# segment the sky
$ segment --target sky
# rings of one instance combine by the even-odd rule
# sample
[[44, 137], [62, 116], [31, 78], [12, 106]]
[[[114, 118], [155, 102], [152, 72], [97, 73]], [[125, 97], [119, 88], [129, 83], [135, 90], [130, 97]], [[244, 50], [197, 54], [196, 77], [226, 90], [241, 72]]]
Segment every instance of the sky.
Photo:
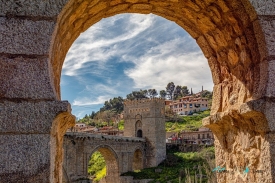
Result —
[[72, 112], [77, 118], [81, 118], [86, 114], [90, 114], [94, 111], [98, 111], [103, 105], [105, 101], [120, 96], [125, 98], [128, 93], [142, 89], [148, 89], [155, 88], [157, 91], [164, 90], [169, 82], [174, 82], [175, 85], [188, 86], [190, 91], [191, 87], [194, 93], [201, 91], [201, 87], [212, 92], [213, 84], [211, 73], [207, 61], [195, 40], [182, 28], [173, 22], [152, 14], [145, 15], [141, 14], [121, 14], [108, 18], [104, 19], [93, 25], [79, 36], [72, 45], [67, 54], [63, 65], [61, 79], [61, 99], [70, 101], [72, 108]]

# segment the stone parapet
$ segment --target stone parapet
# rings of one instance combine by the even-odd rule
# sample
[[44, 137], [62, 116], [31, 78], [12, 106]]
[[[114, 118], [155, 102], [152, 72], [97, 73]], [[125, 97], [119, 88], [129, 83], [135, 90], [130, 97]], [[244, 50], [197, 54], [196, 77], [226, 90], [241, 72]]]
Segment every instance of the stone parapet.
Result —
[[83, 139], [83, 140], [87, 139], [91, 140], [95, 139], [104, 140], [121, 141], [130, 142], [143, 142], [147, 141], [143, 138], [135, 137], [129, 137], [119, 136], [109, 135], [93, 134], [89, 133], [73, 132], [68, 132], [64, 135], [67, 137], [69, 137], [77, 139]]

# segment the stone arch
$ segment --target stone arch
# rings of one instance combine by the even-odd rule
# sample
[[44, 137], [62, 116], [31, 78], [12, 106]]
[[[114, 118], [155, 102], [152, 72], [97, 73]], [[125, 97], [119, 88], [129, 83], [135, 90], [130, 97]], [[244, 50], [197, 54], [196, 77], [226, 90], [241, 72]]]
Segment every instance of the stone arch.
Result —
[[[225, 79], [230, 83], [225, 83], [223, 88], [229, 97], [233, 91], [241, 90], [247, 95], [237, 97], [242, 102], [252, 99], [253, 95], [256, 91], [253, 91], [253, 80], [256, 80], [255, 76], [257, 71], [249, 69], [250, 67], [258, 64], [262, 61], [257, 47], [257, 43], [252, 22], [252, 17], [247, 13], [246, 8], [243, 3], [237, 0], [226, 2], [222, 0], [218, 1], [209, 0], [204, 2], [192, 1], [181, 2], [175, 1], [145, 1], [141, 0], [131, 1], [106, 1], [102, 2], [95, 0], [94, 1], [82, 0], [77, 3], [71, 0], [65, 6], [59, 16], [57, 26], [53, 37], [50, 57], [53, 68], [54, 80], [56, 91], [60, 95], [59, 83], [62, 66], [65, 56], [69, 48], [79, 34], [101, 19], [122, 13], [142, 13], [146, 14], [151, 13], [161, 16], [176, 23], [188, 32], [197, 41], [208, 61], [212, 72], [213, 80], [216, 85], [221, 84]], [[217, 112], [229, 107], [226, 101], [213, 107], [213, 112]], [[217, 86], [217, 90], [221, 90], [221, 86]], [[239, 107], [238, 101], [234, 107]], [[251, 9], [250, 13], [255, 11]], [[248, 4], [246, 0], [242, 0]], [[245, 72], [247, 76], [244, 77]]]
[[139, 146], [138, 148], [136, 148], [133, 154], [132, 169], [133, 170], [140, 170], [144, 168], [144, 153]]
[[90, 156], [88, 157], [91, 157], [94, 152], [99, 151], [102, 155], [103, 156], [106, 163], [106, 175], [105, 180], [108, 182], [118, 181], [119, 183], [119, 175], [120, 177], [119, 168], [119, 159], [116, 152], [109, 146], [107, 145], [100, 145], [96, 147], [90, 152]]
[[[86, 0], [58, 0], [56, 1], [17, 1], [3, 1], [0, 8], [1, 40], [0, 83], [1, 111], [5, 115], [1, 115], [1, 127], [2, 139], [6, 139], [1, 144], [1, 150], [6, 148], [10, 151], [17, 150], [19, 159], [24, 159], [27, 155], [29, 160], [15, 167], [5, 167], [0, 173], [0, 179], [6, 182], [10, 182], [11, 176], [15, 180], [34, 181], [39, 180], [55, 182], [59, 182], [56, 177], [60, 176], [61, 162], [50, 159], [61, 154], [60, 150], [63, 143], [58, 136], [62, 136], [62, 128], [64, 121], [54, 120], [57, 115], [63, 112], [70, 112], [69, 105], [60, 102], [60, 75], [64, 58], [70, 46], [80, 33], [99, 20], [120, 13], [153, 13], [175, 22], [187, 31], [197, 42], [208, 60], [214, 83], [214, 94], [211, 117], [203, 121], [205, 125], [212, 129], [215, 135], [217, 165], [231, 167], [249, 163], [254, 170], [260, 168], [265, 170], [264, 175], [241, 177], [236, 174], [229, 177], [218, 174], [220, 182], [274, 182], [275, 178], [273, 173], [275, 165], [274, 140], [275, 123], [274, 112], [275, 81], [274, 28], [274, 14], [275, 3], [271, 1], [237, 0], [228, 1], [224, 0], [188, 0], [184, 1], [172, 0], [107, 0], [103, 1], [95, 0], [90, 1]], [[25, 166], [26, 162], [30, 162], [35, 165], [30, 169]], [[41, 159], [41, 151], [44, 147], [45, 155]], [[6, 162], [6, 154], [1, 153], [1, 157]], [[12, 121], [16, 122], [16, 127], [8, 124]], [[28, 147], [42, 147], [37, 149]], [[51, 127], [55, 128], [51, 132]]]
[[[200, 1], [194, 0], [180, 1], [174, 0], [164, 1], [124, 0], [126, 1], [114, 0], [101, 1], [95, 0], [91, 1], [85, 0], [76, 1], [70, 0], [65, 6], [58, 17], [56, 29], [52, 39], [52, 43], [50, 51], [50, 60], [53, 67], [53, 77], [55, 89], [58, 96], [60, 99], [60, 76], [63, 62], [68, 49], [81, 32], [85, 31], [90, 26], [104, 18], [123, 13], [142, 13], [146, 14], [151, 13], [161, 16], [176, 23], [188, 32], [197, 42], [208, 60], [214, 84], [213, 95], [213, 100], [211, 112], [212, 116], [204, 120], [204, 125], [208, 127], [214, 132], [216, 141], [215, 140], [217, 164], [221, 166], [225, 166], [224, 159], [231, 159], [225, 163], [231, 168], [248, 164], [255, 169], [259, 168], [260, 164], [253, 161], [258, 155], [251, 157], [244, 154], [250, 154], [254, 152], [260, 153], [261, 161], [269, 161], [270, 157], [264, 156], [268, 148], [263, 148], [260, 144], [264, 144], [269, 143], [267, 138], [263, 138], [270, 130], [266, 117], [258, 103], [266, 103], [265, 98], [269, 92], [271, 96], [275, 95], [271, 86], [267, 86], [266, 83], [269, 79], [268, 72], [267, 53], [267, 49], [262, 30], [255, 10], [248, 0], [234, 0], [230, 1], [220, 0], [210, 0]], [[233, 181], [232, 179], [223, 175], [218, 175], [218, 179], [238, 182], [247, 180], [236, 174]], [[233, 158], [236, 150], [242, 155], [243, 163]], [[255, 142], [259, 139], [259, 144], [248, 144], [249, 140]], [[252, 176], [251, 180], [262, 180], [261, 178]], [[268, 175], [271, 176], [271, 166], [268, 169]], [[246, 138], [246, 146], [242, 146]]]

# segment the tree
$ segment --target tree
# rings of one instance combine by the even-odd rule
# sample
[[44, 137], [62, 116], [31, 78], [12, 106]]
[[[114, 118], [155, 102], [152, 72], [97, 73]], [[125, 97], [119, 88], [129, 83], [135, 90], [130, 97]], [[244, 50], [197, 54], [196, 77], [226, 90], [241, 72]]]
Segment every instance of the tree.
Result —
[[77, 122], [82, 123], [84, 123], [88, 125], [93, 125], [94, 123], [93, 122], [93, 118], [92, 120], [91, 116], [86, 114], [83, 118], [78, 120]]
[[174, 99], [179, 99], [177, 98], [182, 97], [182, 87], [179, 85], [177, 85], [174, 91]]
[[104, 110], [106, 111], [102, 111], [98, 112], [96, 116], [95, 115], [95, 120], [98, 125], [96, 126], [102, 126], [106, 125], [107, 122], [108, 126], [110, 126], [111, 122], [114, 122], [113, 118], [117, 115], [115, 110]]
[[149, 98], [147, 96], [147, 92], [149, 91], [145, 90], [141, 90], [139, 91], [132, 91], [132, 93], [128, 94], [126, 97], [127, 99], [132, 100], [138, 99]]
[[101, 113], [102, 112], [109, 110], [112, 110], [116, 112], [117, 113], [121, 113], [123, 110], [123, 98], [119, 96], [120, 97], [113, 97], [115, 98], [108, 100], [110, 101], [105, 101], [104, 106], [101, 108], [100, 109]]
[[201, 93], [201, 97], [207, 98], [208, 99], [212, 99], [212, 97], [213, 93], [207, 90], [203, 90]]
[[110, 121], [111, 123], [112, 119], [116, 114], [117, 113], [113, 110], [107, 110], [103, 112], [103, 120], [108, 123], [108, 126], [110, 126]]
[[166, 89], [167, 94], [171, 100], [173, 99], [173, 95], [175, 88], [175, 84], [172, 82], [171, 82], [167, 84]]
[[158, 93], [156, 89], [149, 89], [147, 92], [147, 97], [152, 98], [158, 95]]
[[160, 93], [160, 97], [164, 99], [165, 99], [167, 94], [165, 90], [161, 90]]
[[187, 86], [182, 86], [182, 95], [185, 96], [189, 95], [190, 94], [188, 89]]
[[113, 100], [110, 101], [112, 107], [111, 110], [114, 110], [117, 114], [122, 112], [123, 110], [123, 98], [119, 96], [120, 97], [114, 97]]
[[95, 111], [92, 111], [91, 116], [90, 114], [91, 118], [91, 119], [95, 119], [94, 118], [96, 114]]

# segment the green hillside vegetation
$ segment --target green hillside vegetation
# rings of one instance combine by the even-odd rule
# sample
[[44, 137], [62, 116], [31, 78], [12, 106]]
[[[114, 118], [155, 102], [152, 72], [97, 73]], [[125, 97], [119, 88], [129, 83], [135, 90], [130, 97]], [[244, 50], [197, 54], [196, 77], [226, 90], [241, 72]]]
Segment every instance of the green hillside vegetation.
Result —
[[100, 152], [96, 151], [91, 157], [90, 161], [89, 162], [88, 169], [88, 173], [90, 177], [93, 181], [93, 182], [97, 182], [103, 178], [106, 174], [106, 164], [104, 158], [101, 154]]
[[165, 123], [166, 127], [166, 131], [169, 132], [179, 132], [183, 130], [188, 130], [195, 131], [202, 126], [202, 119], [210, 115], [210, 110], [206, 110], [206, 111], [196, 113], [198, 114], [187, 116], [177, 116], [177, 118], [172, 121], [169, 121]]
[[[191, 182], [206, 183], [215, 183], [216, 181], [215, 173], [211, 171], [215, 166], [215, 160], [214, 147], [205, 148], [199, 152], [188, 152], [190, 153], [175, 152], [171, 151], [167, 153], [167, 159], [157, 167], [143, 169], [138, 171], [133, 172], [129, 172], [122, 174], [125, 176], [132, 176], [136, 179], [155, 179], [150, 183], [155, 183], [159, 182], [161, 183], [165, 183], [169, 181], [172, 183], [180, 183], [178, 182], [187, 183]], [[156, 170], [160, 170], [160, 173], [156, 172]]]
[[124, 120], [121, 120], [118, 124], [118, 129], [120, 130], [124, 130]]

